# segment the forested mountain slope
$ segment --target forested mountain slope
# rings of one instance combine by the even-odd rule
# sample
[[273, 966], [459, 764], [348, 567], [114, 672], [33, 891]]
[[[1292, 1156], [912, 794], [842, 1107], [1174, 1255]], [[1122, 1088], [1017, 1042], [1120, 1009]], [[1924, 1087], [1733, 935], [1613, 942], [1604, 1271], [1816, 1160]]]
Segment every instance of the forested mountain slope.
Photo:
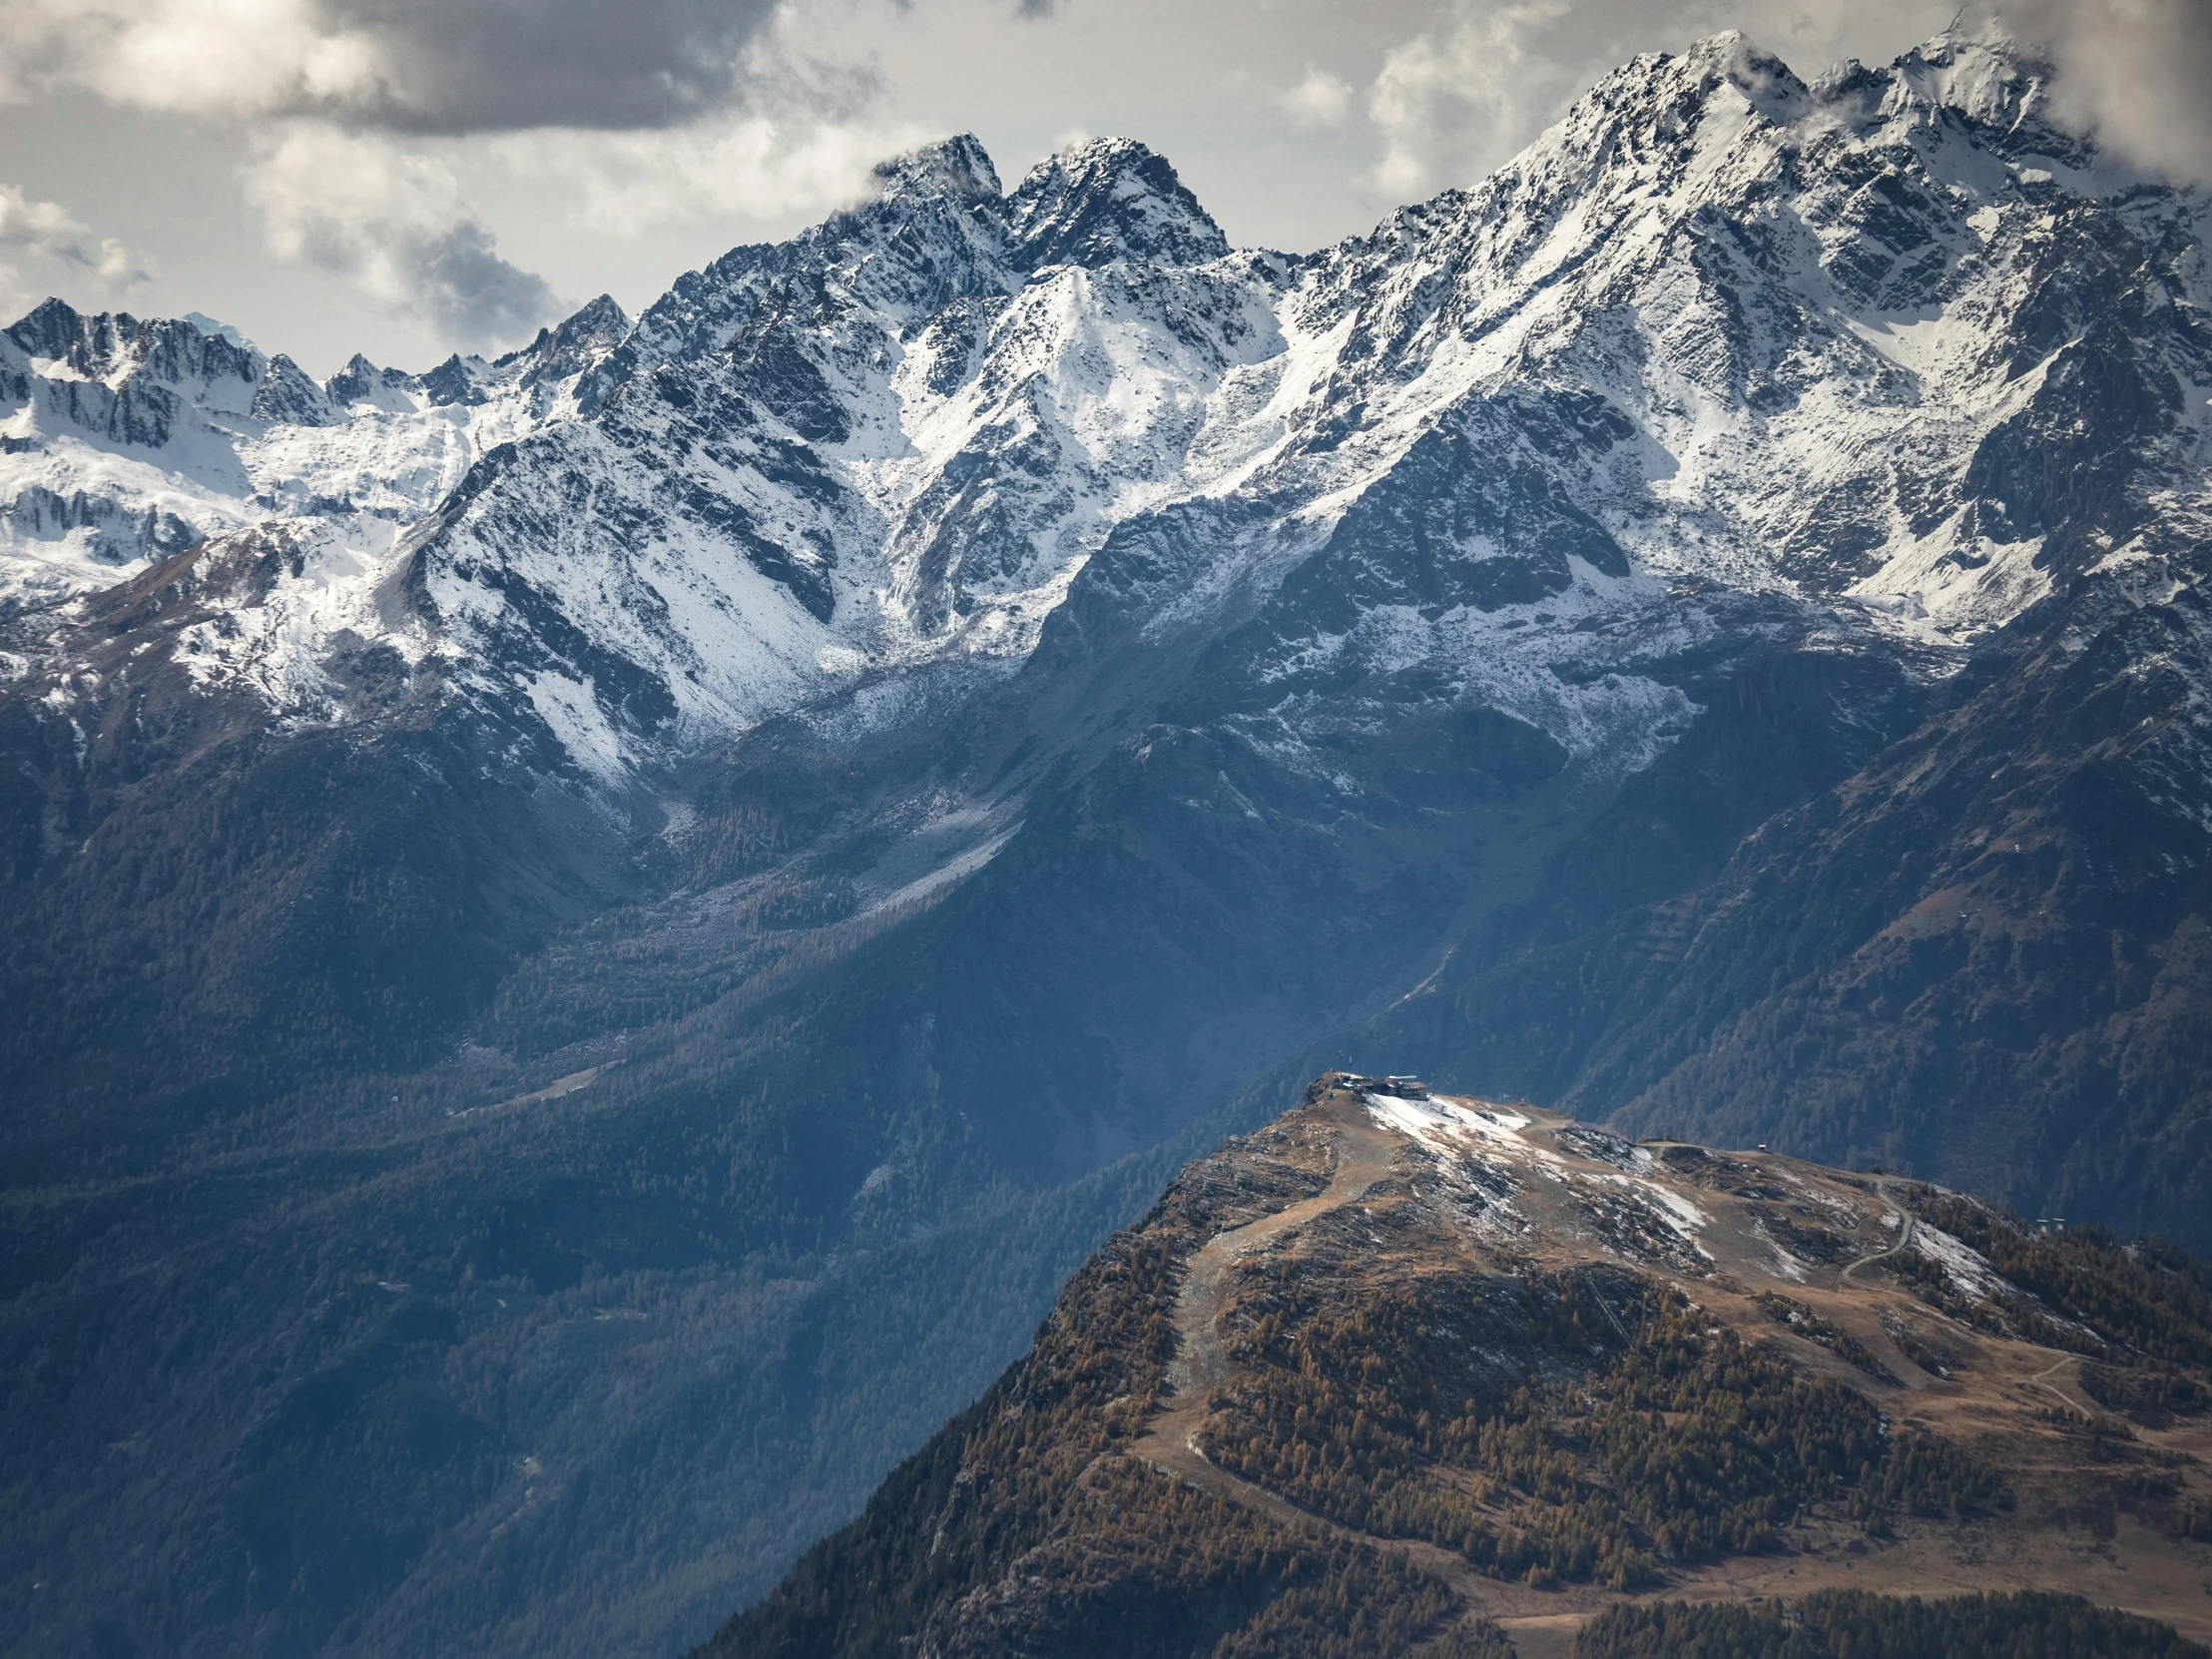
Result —
[[[1070, 1282], [1028, 1356], [884, 1483], [866, 1509], [701, 1651], [713, 1655], [1385, 1654], [1634, 1653], [2014, 1653], [2204, 1652], [2145, 1616], [2200, 1638], [2212, 1510], [2199, 1464], [2212, 1397], [2212, 1268], [2168, 1247], [2115, 1248], [2109, 1235], [2040, 1232], [1940, 1188], [1674, 1142], [1637, 1144], [1541, 1110], [1430, 1094], [1420, 1085], [1331, 1073], [1284, 1119], [1186, 1168], [1148, 1217], [1114, 1239]], [[1993, 1596], [1884, 1612], [1865, 1592]], [[1759, 1604], [1805, 1600], [1790, 1625]]]

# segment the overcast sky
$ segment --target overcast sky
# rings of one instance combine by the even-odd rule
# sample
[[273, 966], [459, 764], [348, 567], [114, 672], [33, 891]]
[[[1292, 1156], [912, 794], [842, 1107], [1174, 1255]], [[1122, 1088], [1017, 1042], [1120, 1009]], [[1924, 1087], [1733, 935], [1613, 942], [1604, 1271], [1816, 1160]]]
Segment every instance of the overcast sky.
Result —
[[[49, 291], [83, 307], [214, 314], [322, 375], [356, 351], [420, 369], [455, 347], [497, 350], [602, 289], [633, 310], [733, 244], [779, 238], [855, 195], [874, 159], [962, 129], [979, 134], [1007, 182], [1074, 137], [1126, 133], [1165, 152], [1236, 243], [1306, 250], [1370, 227], [1389, 206], [1472, 180], [1513, 153], [1598, 75], [1626, 57], [1736, 26], [1810, 76], [1845, 55], [1887, 60], [1949, 23], [1956, 0], [828, 0], [804, 6], [733, 0], [0, 0], [0, 308], [12, 316]], [[2015, 32], [2051, 43], [2078, 115], [2148, 165], [2200, 177], [2212, 152], [2212, 0], [2023, 0], [2006, 19]]]

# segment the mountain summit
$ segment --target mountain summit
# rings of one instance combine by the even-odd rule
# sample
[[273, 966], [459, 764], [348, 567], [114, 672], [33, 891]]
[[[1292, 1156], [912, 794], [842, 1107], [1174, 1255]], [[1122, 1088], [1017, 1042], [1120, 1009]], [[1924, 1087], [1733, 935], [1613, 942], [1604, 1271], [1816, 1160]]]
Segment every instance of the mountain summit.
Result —
[[1082, 142], [1034, 168], [1008, 202], [1008, 222], [1017, 256], [1033, 269], [1062, 264], [1096, 267], [1120, 260], [1170, 267], [1202, 265], [1229, 256], [1230, 244], [1164, 158], [1136, 141], [1109, 138]]
[[[2195, 1581], [2212, 1504], [2191, 1468], [2208, 1445], [2212, 1313], [2205, 1262], [2033, 1229], [1937, 1188], [1672, 1141], [1638, 1144], [1538, 1109], [1435, 1095], [1416, 1082], [1330, 1075], [1286, 1118], [1186, 1168], [1143, 1222], [1116, 1237], [1070, 1282], [1027, 1357], [888, 1479], [858, 1519], [805, 1555], [785, 1582], [700, 1651], [708, 1655], [1066, 1655], [1100, 1653], [1526, 1655], [1596, 1651], [1637, 1602], [1807, 1599], [1808, 1623], [1859, 1613], [1844, 1592], [2040, 1592], [2019, 1613], [2061, 1652], [2111, 1653], [2152, 1627], [2124, 1615], [2064, 1646], [2065, 1591], [2212, 1633]], [[1905, 1648], [1894, 1638], [1858, 1651], [1979, 1653], [1967, 1640]]]

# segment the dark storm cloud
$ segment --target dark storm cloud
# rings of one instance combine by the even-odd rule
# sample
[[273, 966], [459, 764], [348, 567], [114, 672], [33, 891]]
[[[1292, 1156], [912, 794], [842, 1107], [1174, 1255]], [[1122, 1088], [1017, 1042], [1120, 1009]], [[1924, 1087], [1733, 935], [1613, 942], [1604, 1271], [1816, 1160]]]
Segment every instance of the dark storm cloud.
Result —
[[375, 47], [380, 71], [371, 90], [317, 109], [309, 97], [306, 110], [409, 131], [454, 134], [553, 126], [629, 130], [677, 125], [730, 102], [744, 74], [749, 45], [775, 15], [770, 0], [338, 0], [323, 11], [332, 35], [358, 34]]
[[342, 276], [368, 297], [389, 310], [421, 319], [441, 338], [462, 345], [496, 344], [524, 337], [558, 310], [556, 294], [544, 278], [512, 264], [498, 253], [492, 233], [476, 218], [451, 171], [436, 159], [411, 153], [398, 141], [382, 135], [350, 133], [319, 123], [297, 123], [258, 158], [248, 178], [248, 194], [263, 217], [274, 253]]
[[253, 0], [225, 5], [193, 0], [0, 0], [0, 97], [21, 101], [49, 91], [82, 86], [115, 103], [195, 115], [248, 120], [310, 117], [371, 129], [449, 136], [550, 127], [635, 131], [676, 126], [733, 105], [756, 88], [755, 48], [778, 15], [774, 0]]
[[504, 340], [525, 336], [557, 313], [558, 301], [549, 284], [540, 276], [515, 267], [497, 254], [491, 235], [478, 225], [471, 223], [455, 227], [443, 236], [414, 248], [417, 301], [430, 310], [444, 334], [461, 341]]

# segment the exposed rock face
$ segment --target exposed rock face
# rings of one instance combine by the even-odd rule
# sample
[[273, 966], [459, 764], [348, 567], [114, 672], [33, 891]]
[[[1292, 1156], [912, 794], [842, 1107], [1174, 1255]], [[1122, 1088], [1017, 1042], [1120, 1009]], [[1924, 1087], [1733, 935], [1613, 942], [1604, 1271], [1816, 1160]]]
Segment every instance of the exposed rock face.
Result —
[[[320, 386], [286, 355], [271, 358], [212, 319], [148, 320], [121, 313], [85, 316], [51, 299], [0, 336], [0, 608], [33, 609], [116, 581], [117, 570], [166, 557], [207, 538], [310, 514], [346, 528], [339, 561], [389, 550], [391, 522], [420, 518], [459, 482], [476, 455], [566, 409], [562, 392], [620, 341], [629, 320], [604, 296], [537, 342], [492, 364], [456, 356], [421, 376], [373, 364], [358, 354]], [[296, 650], [310, 664], [338, 646], [326, 621], [308, 626]], [[61, 495], [80, 504], [74, 518], [58, 521], [37, 505]]]
[[[188, 324], [82, 317], [50, 304], [15, 328], [29, 482], [95, 434], [114, 448], [100, 482], [120, 509], [157, 452], [201, 498], [169, 509], [205, 533], [301, 502], [417, 524], [403, 547], [348, 533], [315, 584], [371, 590], [407, 565], [438, 660], [484, 697], [511, 696], [513, 674], [561, 673], [572, 716], [535, 714], [603, 782], [891, 670], [949, 660], [1009, 672], [1111, 544], [1128, 558], [1188, 511], [1226, 512], [1240, 528], [1177, 577], [1174, 611], [1213, 627], [1328, 548], [1286, 600], [1360, 652], [1378, 627], [1436, 672], [1480, 649], [1518, 655], [1499, 629], [1554, 595], [1623, 619], [1660, 607], [1674, 630], [1701, 625], [1684, 587], [1795, 600], [1799, 619], [1851, 649], [1945, 650], [1985, 638], [2090, 567], [2181, 553], [2204, 534], [2201, 384], [2212, 372], [2201, 316], [2202, 201], [2121, 178], [2035, 113], [2039, 68], [1990, 43], [1945, 37], [1880, 71], [1854, 65], [1811, 85], [1732, 35], [1610, 76], [1524, 156], [1478, 187], [1404, 210], [1374, 235], [1302, 260], [1234, 253], [1164, 159], [1129, 140], [1091, 141], [1039, 166], [1008, 195], [973, 139], [952, 140], [881, 169], [876, 199], [779, 248], [743, 249], [682, 280], [633, 327], [604, 299], [495, 366], [454, 359], [418, 378], [355, 359], [313, 399], [290, 366]], [[661, 683], [653, 697], [583, 695], [600, 657]], [[333, 633], [326, 616], [286, 630], [286, 654], [316, 657]], [[548, 604], [584, 639], [571, 648], [530, 618]], [[577, 571], [558, 549], [582, 533], [602, 556]], [[209, 672], [304, 679], [251, 662], [217, 661]], [[170, 436], [186, 409], [204, 441], [189, 455]]]
[[[1809, 82], [1734, 36], [1624, 66], [1497, 175], [1310, 256], [1234, 249], [1156, 153], [1100, 140], [1004, 184], [972, 138], [886, 163], [869, 199], [779, 246], [735, 249], [632, 318], [602, 299], [514, 353], [409, 372], [356, 359], [322, 384], [217, 326], [41, 309], [0, 337], [0, 1003], [1, 1151], [26, 1243], [6, 1373], [36, 1427], [0, 1475], [38, 1513], [148, 1513], [192, 1564], [85, 1531], [37, 1605], [60, 1646], [128, 1603], [134, 1640], [306, 1650], [341, 1638], [500, 1652], [667, 1647], [747, 1599], [1017, 1350], [1067, 1266], [1147, 1199], [1202, 1113], [1255, 1122], [1320, 1067], [1368, 1056], [1602, 1119], [1868, 1161], [2203, 1244], [2208, 1170], [2204, 560], [2208, 515], [2205, 198], [2123, 175], [2041, 118], [2040, 68], [1999, 43], [1954, 38]], [[181, 1307], [227, 1310], [161, 1378], [142, 1346]], [[126, 1422], [177, 1456], [111, 1454]]]

